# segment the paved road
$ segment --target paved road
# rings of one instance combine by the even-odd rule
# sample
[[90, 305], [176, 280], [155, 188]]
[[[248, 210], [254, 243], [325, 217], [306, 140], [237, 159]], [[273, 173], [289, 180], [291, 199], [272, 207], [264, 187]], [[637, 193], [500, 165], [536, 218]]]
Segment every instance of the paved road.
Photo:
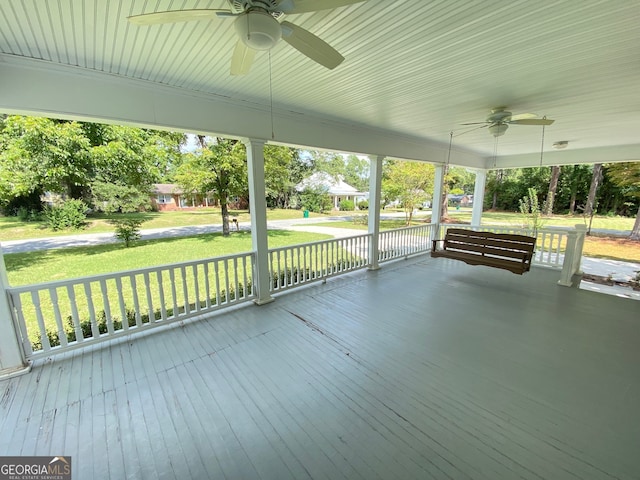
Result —
[[[48, 249], [95, 245], [118, 242], [113, 233], [95, 233], [93, 234], [82, 234], [34, 239], [2, 241], [1, 245], [3, 253], [16, 253]], [[210, 225], [190, 226], [141, 230], [141, 239], [147, 240], [171, 237], [189, 236], [207, 233], [222, 232], [222, 227], [219, 223]], [[337, 216], [330, 217], [280, 220], [268, 221], [268, 229], [294, 229], [300, 225], [347, 220], [351, 217]], [[405, 216], [401, 213], [384, 214], [381, 218], [395, 218]], [[239, 228], [246, 231], [250, 231], [250, 223], [239, 223]], [[339, 230], [346, 229], [332, 229], [336, 235], [340, 234]], [[231, 224], [232, 230], [236, 228]]]

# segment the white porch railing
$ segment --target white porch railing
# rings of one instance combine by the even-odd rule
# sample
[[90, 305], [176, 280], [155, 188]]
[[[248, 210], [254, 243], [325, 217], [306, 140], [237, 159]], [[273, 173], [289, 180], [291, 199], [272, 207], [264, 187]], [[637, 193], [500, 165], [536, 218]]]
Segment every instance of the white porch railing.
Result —
[[416, 254], [430, 251], [431, 247], [431, 242], [436, 232], [434, 223], [424, 225], [402, 228], [380, 232], [379, 237], [379, 243], [378, 260], [380, 263], [395, 259], [401, 258]]
[[368, 254], [369, 234], [361, 235], [287, 246], [269, 250], [270, 289], [273, 293], [296, 287], [317, 280], [323, 280], [329, 277], [367, 267], [369, 265]]
[[118, 336], [181, 320], [253, 299], [255, 294], [252, 284], [253, 253], [243, 253], [209, 259], [165, 265], [155, 267], [10, 288], [7, 290], [15, 315], [16, 326], [20, 333], [27, 358], [33, 358], [100, 342]]
[[[122, 335], [185, 319], [255, 299], [256, 293], [253, 284], [255, 253], [243, 253], [234, 255], [94, 276], [7, 288], [17, 330], [20, 334], [27, 358], [35, 358], [93, 344]], [[268, 253], [270, 292], [274, 293], [370, 266], [369, 249], [371, 234], [366, 234], [271, 249]], [[458, 227], [503, 233], [531, 233], [524, 229], [505, 227], [454, 225], [443, 225], [439, 233], [435, 225], [430, 224], [379, 232], [378, 262], [384, 262], [430, 251], [432, 239], [443, 236], [447, 228]], [[534, 263], [562, 269], [560, 284], [571, 285], [572, 276], [579, 272], [584, 229], [574, 230], [546, 229], [539, 231]]]

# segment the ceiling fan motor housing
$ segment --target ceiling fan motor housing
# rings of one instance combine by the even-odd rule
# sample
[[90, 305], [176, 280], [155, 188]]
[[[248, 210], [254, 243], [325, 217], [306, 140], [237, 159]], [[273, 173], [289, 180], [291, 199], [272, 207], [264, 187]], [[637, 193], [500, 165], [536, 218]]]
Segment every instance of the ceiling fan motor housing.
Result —
[[504, 135], [507, 130], [509, 126], [507, 123], [494, 123], [488, 127], [489, 132], [495, 137], [498, 137]]
[[492, 109], [491, 113], [487, 116], [486, 121], [492, 123], [500, 123], [510, 121], [513, 113], [503, 108]]
[[265, 11], [259, 10], [252, 10], [242, 14], [237, 17], [234, 22], [234, 27], [241, 41], [248, 47], [252, 49], [261, 51], [271, 49], [280, 39], [282, 35], [282, 29], [280, 24], [272, 15]]

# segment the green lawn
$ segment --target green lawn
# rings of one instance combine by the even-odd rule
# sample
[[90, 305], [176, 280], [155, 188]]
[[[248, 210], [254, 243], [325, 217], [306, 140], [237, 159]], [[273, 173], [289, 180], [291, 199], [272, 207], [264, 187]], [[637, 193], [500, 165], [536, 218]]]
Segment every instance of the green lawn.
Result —
[[[640, 262], [640, 242], [613, 236], [592, 235], [586, 238], [583, 255], [596, 258], [605, 258], [623, 261]], [[633, 226], [635, 218], [601, 216], [595, 216], [592, 229], [620, 230], [629, 231]], [[483, 212], [482, 225], [500, 225], [523, 226], [523, 219], [521, 214], [505, 212]], [[545, 219], [545, 226], [557, 226], [572, 227], [578, 224], [585, 224], [582, 216], [555, 215]], [[336, 221], [316, 224], [328, 227], [366, 230], [368, 226], [348, 221]], [[471, 209], [463, 209], [459, 210], [449, 209], [449, 215], [453, 220], [463, 223], [471, 223]], [[386, 230], [406, 226], [403, 218], [391, 220], [381, 220], [380, 224], [381, 230]], [[419, 225], [424, 223], [425, 218], [423, 217], [413, 221], [411, 225]]]
[[[628, 231], [632, 229], [635, 219], [630, 217], [610, 216], [595, 216], [593, 220], [592, 229], [624, 230]], [[487, 211], [482, 213], [482, 224], [486, 225], [497, 224], [504, 224], [521, 226], [525, 223], [521, 214], [508, 212], [497, 212]], [[577, 224], [588, 225], [588, 219], [585, 224], [585, 218], [580, 215], [554, 215], [549, 217], [544, 217], [544, 226], [561, 226], [572, 227]], [[459, 211], [449, 208], [449, 217], [465, 223], [470, 223], [471, 219], [471, 209], [462, 209]]]
[[[320, 226], [340, 228], [368, 231], [368, 225], [351, 221], [330, 221], [332, 222], [313, 223], [307, 225], [316, 226]], [[406, 227], [405, 219], [386, 219], [380, 221], [380, 230], [388, 230]], [[410, 226], [424, 225], [424, 221], [417, 220], [413, 220]]]
[[[164, 264], [207, 258], [248, 251], [252, 249], [250, 232], [234, 232], [228, 237], [224, 237], [219, 233], [205, 234], [196, 236], [160, 239], [137, 242], [134, 247], [126, 248], [121, 244], [108, 244], [96, 246], [46, 250], [4, 255], [10, 285], [16, 286], [140, 268]], [[313, 233], [273, 230], [269, 232], [269, 247], [273, 248], [331, 238], [327, 235]]]
[[[251, 250], [251, 233], [242, 231], [233, 233], [228, 237], [223, 237], [220, 233], [206, 234], [195, 236], [142, 241], [129, 248], [116, 244], [37, 251], [5, 255], [9, 283], [15, 286], [136, 269], [158, 265], [222, 256]], [[207, 297], [204, 278], [217, 278], [212, 270], [207, 274], [199, 265], [198, 280], [188, 270], [175, 272], [179, 306], [196, 301], [204, 303]], [[140, 312], [145, 314], [145, 295], [150, 295], [155, 309], [153, 314], [158, 318], [162, 298], [157, 285], [153, 284], [150, 290], [145, 291], [143, 281], [134, 287], [127, 278], [122, 280], [123, 298], [128, 312], [135, 303], [133, 290], [141, 303]], [[328, 235], [313, 233], [276, 230], [269, 232], [269, 247], [274, 248], [332, 238]], [[30, 300], [29, 293], [21, 294], [23, 312], [29, 337], [36, 350], [40, 348], [40, 342], [36, 308]], [[41, 316], [51, 341], [56, 342], [59, 337], [54, 306], [47, 294], [42, 294], [39, 299]], [[85, 335], [90, 331], [90, 309], [85, 290], [80, 286], [75, 286], [75, 307]], [[70, 335], [74, 330], [73, 324], [69, 322], [73, 311], [70, 307], [69, 297], [64, 287], [56, 289], [63, 327]], [[242, 295], [244, 280], [251, 281], [251, 265], [247, 274], [240, 263], [237, 267], [240, 274], [240, 282], [237, 293], [234, 285], [225, 285], [225, 269], [217, 273], [222, 290], [222, 296]], [[105, 319], [101, 294], [94, 286], [90, 302], [97, 306], [97, 317]], [[117, 296], [109, 296], [109, 307], [115, 322], [122, 322]], [[166, 301], [173, 286], [169, 277], [165, 274], [162, 282]], [[105, 285], [111, 293], [118, 291], [113, 280], [107, 280]], [[187, 300], [182, 293], [182, 285], [186, 285], [191, 297]], [[231, 279], [236, 268], [232, 262], [228, 271]], [[193, 295], [199, 288], [199, 294], [197, 300]], [[171, 308], [171, 304], [164, 303], [165, 308]], [[294, 265], [290, 259], [288, 269]]]
[[[68, 230], [55, 232], [47, 228], [43, 222], [22, 222], [16, 217], [0, 217], [0, 241], [48, 237], [92, 233], [114, 232], [114, 228], [108, 221], [115, 218], [138, 218], [144, 220], [141, 229], [165, 228], [200, 225], [221, 224], [220, 208], [201, 208], [203, 209], [162, 212], [151, 212], [130, 214], [108, 215], [91, 215], [87, 221], [87, 228], [83, 230]], [[296, 219], [302, 218], [303, 214], [301, 210], [283, 209], [270, 209], [267, 213], [268, 220]], [[231, 211], [230, 214], [241, 222], [247, 222], [251, 219], [247, 210], [241, 211]], [[311, 212], [310, 217], [324, 217], [324, 215]]]

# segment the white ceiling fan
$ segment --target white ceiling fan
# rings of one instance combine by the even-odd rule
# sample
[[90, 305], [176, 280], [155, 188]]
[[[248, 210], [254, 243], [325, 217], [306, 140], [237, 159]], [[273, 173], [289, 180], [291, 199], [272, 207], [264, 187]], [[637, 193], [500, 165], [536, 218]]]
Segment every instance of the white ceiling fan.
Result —
[[336, 8], [362, 2], [367, 0], [228, 0], [230, 9], [198, 9], [163, 11], [127, 17], [128, 21], [137, 25], [147, 25], [226, 18], [233, 17], [234, 26], [238, 39], [233, 54], [230, 71], [232, 75], [243, 75], [249, 73], [256, 51], [268, 50], [274, 47], [281, 38], [290, 45], [311, 59], [329, 69], [337, 67], [345, 59], [340, 53], [321, 39], [305, 29], [287, 21], [277, 21], [285, 14], [296, 14]]
[[545, 126], [553, 124], [554, 120], [545, 118], [537, 118], [537, 115], [530, 113], [526, 113], [514, 115], [504, 106], [500, 106], [492, 109], [484, 122], [479, 122], [465, 123], [461, 125], [482, 125], [488, 127], [489, 132], [495, 137], [503, 136], [510, 125], [524, 125]]

